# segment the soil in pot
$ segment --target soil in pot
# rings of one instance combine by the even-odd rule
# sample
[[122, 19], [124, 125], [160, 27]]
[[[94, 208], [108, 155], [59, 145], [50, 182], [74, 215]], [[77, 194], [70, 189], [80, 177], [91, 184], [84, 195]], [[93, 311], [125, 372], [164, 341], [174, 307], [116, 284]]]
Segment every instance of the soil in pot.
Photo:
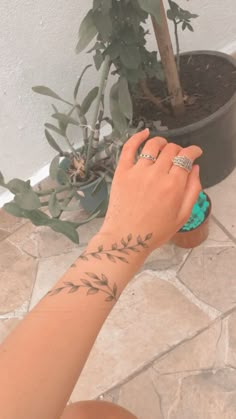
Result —
[[[148, 124], [152, 121], [161, 121], [161, 125], [168, 128], [169, 130], [186, 126], [199, 121], [214, 113], [230, 100], [233, 95], [236, 91], [236, 73], [235, 68], [232, 64], [221, 57], [213, 55], [201, 54], [195, 55], [182, 55], [180, 61], [180, 76], [186, 104], [186, 113], [176, 118], [171, 115], [167, 115], [159, 111], [156, 106], [139, 94], [134, 94], [133, 99], [134, 105], [135, 125], [138, 121], [143, 120]], [[152, 94], [164, 99], [168, 96], [165, 83], [155, 78], [148, 80], [148, 85]]]

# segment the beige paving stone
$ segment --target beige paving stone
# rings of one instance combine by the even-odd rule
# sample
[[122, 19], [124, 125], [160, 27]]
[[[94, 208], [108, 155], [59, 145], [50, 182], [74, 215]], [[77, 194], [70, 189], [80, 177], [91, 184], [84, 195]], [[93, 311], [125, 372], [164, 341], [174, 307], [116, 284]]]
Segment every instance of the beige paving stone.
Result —
[[147, 269], [161, 271], [169, 269], [177, 271], [186, 258], [190, 251], [186, 249], [182, 249], [176, 246], [171, 243], [169, 243], [157, 249], [150, 255], [142, 269], [143, 270]]
[[100, 219], [96, 219], [85, 225], [79, 227], [78, 231], [80, 239], [80, 245], [75, 244], [65, 236], [61, 234], [55, 232], [47, 227], [36, 227], [29, 223], [21, 228], [16, 232], [10, 236], [9, 240], [14, 243], [27, 253], [35, 257], [41, 257], [45, 258], [58, 255], [67, 253], [74, 249], [78, 249], [81, 245], [85, 245], [96, 233], [98, 231], [101, 224], [102, 223]]
[[29, 256], [23, 254], [13, 245], [7, 241], [0, 242], [0, 314], [8, 313], [16, 309], [29, 300], [30, 298], [35, 279], [37, 266], [37, 261]]
[[6, 337], [12, 332], [19, 322], [19, 320], [17, 319], [11, 319], [7, 320], [0, 320], [0, 345]]
[[74, 249], [78, 249], [79, 245], [74, 243], [65, 236], [59, 233], [54, 232], [54, 231], [47, 227], [42, 227], [38, 229], [35, 235], [35, 239], [37, 243], [38, 250], [39, 256], [45, 258], [57, 255], [63, 255], [70, 251]]
[[229, 316], [228, 323], [228, 345], [227, 364], [233, 366], [235, 369], [236, 367], [236, 312], [233, 313], [233, 314]]
[[236, 305], [236, 284], [235, 280], [236, 264], [236, 247], [228, 246], [224, 247], [202, 247], [194, 250], [178, 274], [178, 276], [185, 285], [201, 300], [220, 311], [224, 312]]
[[210, 369], [216, 366], [218, 355], [218, 343], [222, 330], [221, 322], [217, 322], [211, 326], [211, 327], [194, 338], [180, 345], [172, 351], [161, 358], [154, 363], [153, 367], [159, 375], [166, 374], [171, 374], [179, 372], [194, 371], [199, 370]]
[[15, 231], [17, 229], [22, 225], [27, 222], [26, 219], [18, 218], [15, 217], [9, 214], [5, 211], [2, 209], [0, 209], [0, 228], [7, 231], [11, 233]]
[[186, 376], [174, 375], [163, 377], [155, 382], [155, 384], [161, 397], [162, 404], [162, 408], [164, 412], [164, 418], [173, 419], [236, 419], [236, 371], [231, 369], [222, 369], [215, 372], [207, 371]]
[[1, 229], [0, 230], [0, 241], [4, 240], [5, 238], [9, 236], [10, 233], [8, 231]]
[[97, 397], [122, 381], [137, 371], [160, 354], [187, 338], [192, 336], [209, 323], [209, 317], [183, 296], [175, 287], [168, 283], [145, 273], [134, 280], [126, 289], [105, 324], [91, 353], [90, 357], [79, 381], [72, 395], [72, 401]]
[[33, 291], [30, 305], [30, 309], [35, 306], [38, 302], [52, 287], [60, 278], [70, 266], [77, 258], [83, 251], [83, 248], [79, 248], [65, 254], [48, 258], [42, 259], [39, 262], [37, 276], [34, 287]]
[[160, 398], [155, 387], [153, 383], [152, 370], [150, 369], [137, 376], [126, 384], [122, 385], [119, 391], [118, 404], [125, 408], [137, 416], [138, 419], [163, 419], [160, 403]]
[[21, 251], [26, 253], [34, 257], [39, 257], [38, 247], [37, 236], [37, 231], [40, 229], [29, 222], [22, 226], [9, 237], [8, 241], [13, 244], [21, 250]]
[[216, 223], [213, 219], [213, 218], [210, 219], [209, 232], [209, 236], [207, 240], [199, 246], [202, 247], [207, 247], [226, 246], [232, 246], [232, 241]]
[[207, 191], [212, 200], [213, 206], [213, 213], [216, 218], [224, 225], [232, 235], [236, 238], [236, 196], [235, 192], [236, 184], [236, 170], [234, 170], [225, 180], [218, 184], [208, 189]]

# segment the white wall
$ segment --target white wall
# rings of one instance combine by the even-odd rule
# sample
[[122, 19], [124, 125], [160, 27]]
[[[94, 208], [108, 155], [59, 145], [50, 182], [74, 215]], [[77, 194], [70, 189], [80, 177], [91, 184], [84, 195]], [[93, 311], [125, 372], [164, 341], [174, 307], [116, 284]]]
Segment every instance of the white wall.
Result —
[[[8, 180], [13, 177], [29, 178], [49, 162], [53, 152], [45, 141], [43, 131], [43, 124], [46, 120], [50, 111], [50, 100], [35, 94], [30, 90], [33, 85], [44, 84], [70, 99], [76, 79], [86, 63], [90, 61], [90, 57], [85, 54], [77, 56], [74, 51], [77, 39], [78, 26], [87, 9], [92, 4], [92, 0], [41, 0], [37, 2], [33, 0], [1, 0], [0, 5], [1, 22], [0, 29], [0, 52], [1, 56], [0, 83], [0, 169]], [[195, 33], [185, 32], [181, 38], [182, 50], [199, 49], [217, 49], [229, 48], [229, 52], [235, 50], [233, 44], [236, 40], [236, 0], [180, 0], [181, 5], [200, 15], [199, 19], [194, 22]], [[94, 85], [94, 75], [87, 76], [84, 91]], [[155, 48], [154, 37], [150, 42], [151, 46]]]

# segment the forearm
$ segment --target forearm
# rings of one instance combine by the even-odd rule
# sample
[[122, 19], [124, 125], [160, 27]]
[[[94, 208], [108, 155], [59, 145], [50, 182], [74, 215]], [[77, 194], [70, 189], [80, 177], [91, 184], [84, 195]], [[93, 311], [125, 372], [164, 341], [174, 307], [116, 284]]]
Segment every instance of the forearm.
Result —
[[[133, 237], [129, 235], [124, 239], [99, 234], [92, 240], [84, 253], [53, 288], [25, 318], [10, 337], [5, 341], [0, 349], [0, 410], [2, 419], [58, 419], [62, 413], [66, 403], [81, 372], [96, 338], [105, 320], [124, 288], [143, 263], [149, 252], [148, 243], [150, 239], [150, 234], [143, 237]], [[14, 403], [11, 402], [14, 397]]]

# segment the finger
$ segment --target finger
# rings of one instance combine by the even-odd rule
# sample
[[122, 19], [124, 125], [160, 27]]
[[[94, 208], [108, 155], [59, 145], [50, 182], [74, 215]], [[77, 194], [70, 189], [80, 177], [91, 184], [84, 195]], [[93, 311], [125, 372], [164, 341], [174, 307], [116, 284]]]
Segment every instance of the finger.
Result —
[[182, 149], [183, 148], [178, 145], [173, 143], [170, 143], [166, 145], [166, 146], [160, 154], [155, 165], [158, 170], [159, 170], [163, 173], [169, 173], [170, 170], [173, 164], [172, 159], [178, 155], [178, 154]]
[[[143, 147], [142, 154], [143, 155], [151, 156], [156, 159], [160, 151], [166, 146], [167, 142], [167, 140], [161, 137], [154, 137], [146, 142], [145, 146]], [[139, 158], [138, 163], [137, 161], [137, 166], [144, 167], [152, 166], [154, 162], [153, 160], [146, 158]]]
[[[203, 152], [201, 148], [196, 146], [191, 146], [181, 150], [178, 154], [178, 156], [184, 156], [188, 158], [193, 162], [202, 155]], [[173, 176], [180, 181], [182, 181], [183, 185], [184, 186], [185, 186], [188, 180], [189, 176], [189, 172], [185, 169], [175, 165], [172, 163], [173, 164], [169, 172], [170, 175]]]
[[194, 165], [192, 172], [189, 174], [186, 187], [182, 204], [180, 210], [179, 214], [180, 222], [183, 226], [189, 219], [191, 215], [193, 207], [197, 201], [200, 192], [201, 192], [202, 188], [201, 181], [200, 183], [199, 170], [200, 170], [198, 165]]
[[136, 153], [141, 144], [148, 139], [150, 133], [149, 129], [146, 129], [140, 132], [139, 132], [131, 137], [125, 144], [122, 151], [120, 158], [118, 167], [127, 168], [125, 169], [132, 167], [134, 164]]

